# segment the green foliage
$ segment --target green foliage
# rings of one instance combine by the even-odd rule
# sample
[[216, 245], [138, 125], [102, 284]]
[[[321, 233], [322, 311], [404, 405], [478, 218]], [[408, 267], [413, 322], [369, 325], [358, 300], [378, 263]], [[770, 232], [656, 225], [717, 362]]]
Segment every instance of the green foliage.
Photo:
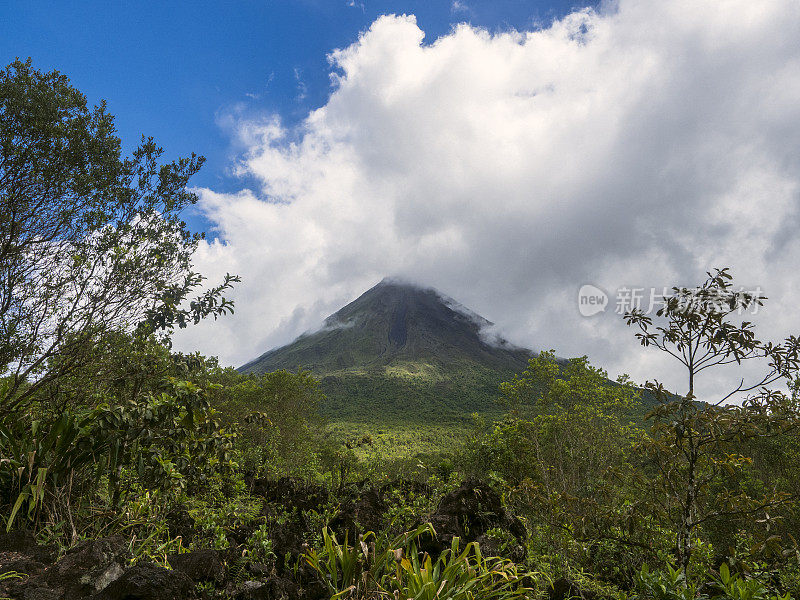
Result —
[[469, 440], [462, 460], [465, 468], [476, 476], [486, 476], [487, 471], [497, 484], [506, 490], [506, 499], [514, 510], [528, 518], [533, 534], [529, 559], [558, 576], [568, 576], [570, 570], [590, 569], [613, 581], [624, 581], [637, 566], [642, 549], [655, 546], [650, 530], [643, 536], [635, 502], [627, 494], [627, 484], [624, 475], [630, 449], [643, 432], [629, 417], [638, 404], [638, 391], [626, 381], [611, 384], [602, 370], [591, 367], [585, 358], [559, 363], [552, 352], [544, 352], [530, 360], [528, 370], [502, 386], [504, 403], [509, 409], [508, 415], [485, 430], [480, 422]]
[[460, 552], [458, 538], [454, 539], [451, 548], [447, 550], [435, 561], [427, 554], [420, 558], [415, 542], [422, 534], [436, 535], [430, 525], [423, 525], [415, 530], [392, 539], [378, 538], [371, 531], [360, 537], [357, 544], [349, 546], [347, 538], [340, 544], [334, 534], [327, 529], [323, 531], [323, 546], [320, 550], [312, 549], [303, 558], [319, 575], [321, 580], [327, 587], [332, 599], [347, 597], [367, 598], [382, 594], [405, 598], [431, 599], [524, 598], [528, 590], [521, 585], [522, 578], [514, 564], [504, 559], [484, 558], [477, 543], [467, 544], [464, 550]]
[[[158, 491], [138, 490], [126, 500], [126, 511], [124, 516], [107, 525], [108, 528], [128, 538], [129, 552], [134, 563], [141, 561], [152, 562], [167, 566], [167, 555], [186, 552], [186, 547], [183, 538], [171, 535], [163, 514], [171, 505], [170, 494]], [[103, 529], [92, 531], [92, 535], [102, 535]]]
[[628, 420], [626, 415], [638, 402], [638, 391], [628, 383], [610, 384], [605, 372], [588, 364], [586, 358], [573, 359], [562, 368], [552, 352], [544, 352], [529, 361], [528, 369], [501, 387], [503, 402], [511, 409], [506, 419], [495, 424], [488, 435], [477, 435], [471, 442], [475, 463], [495, 470], [513, 486], [527, 479], [537, 482], [550, 491], [559, 489], [574, 495], [590, 491], [584, 488], [609, 465], [613, 464], [639, 432]]
[[[287, 472], [300, 476], [308, 475], [316, 466], [323, 425], [319, 415], [318, 407], [323, 398], [317, 381], [306, 371], [301, 371], [296, 374], [282, 371], [260, 375], [242, 375], [230, 369], [213, 371], [209, 378], [219, 386], [213, 393], [213, 403], [231, 427], [235, 427], [241, 438], [242, 459], [246, 468], [263, 476], [274, 475], [274, 471]], [[271, 468], [273, 472], [266, 472], [265, 467]]]
[[461, 482], [461, 474], [452, 472], [448, 477], [443, 478], [436, 474], [430, 475], [419, 489], [391, 489], [386, 500], [388, 505], [386, 515], [390, 533], [406, 531], [414, 527], [419, 521], [421, 516], [426, 516], [434, 511], [441, 497], [457, 488]]
[[222, 429], [202, 389], [191, 382], [174, 380], [170, 381], [172, 394], [162, 393], [158, 396], [149, 396], [140, 401], [116, 406], [101, 406], [93, 419], [109, 442], [109, 484], [111, 488], [112, 505], [116, 505], [120, 497], [126, 468], [133, 472], [145, 487], [153, 489], [180, 488], [187, 484], [200, 485], [213, 473], [225, 470], [228, 464], [233, 435]]
[[133, 480], [145, 489], [176, 490], [188, 483], [200, 483], [211, 473], [224, 468], [231, 445], [231, 436], [220, 429], [201, 389], [190, 382], [171, 380], [172, 394], [163, 393], [114, 406], [104, 404], [72, 413], [66, 411], [52, 421], [21, 421], [11, 424], [0, 424], [0, 444], [8, 458], [0, 465], [0, 477], [10, 491], [16, 490], [16, 498], [6, 526], [10, 529], [20, 509], [27, 505], [27, 517], [36, 523], [44, 509], [51, 519], [61, 516], [72, 520], [72, 497], [82, 498], [96, 491], [102, 479], [108, 481], [108, 495], [112, 507], [116, 507]]
[[649, 600], [690, 600], [701, 599], [722, 600], [790, 600], [791, 596], [788, 592], [782, 595], [774, 593], [760, 581], [746, 578], [731, 572], [727, 564], [723, 563], [720, 567], [718, 576], [712, 576], [706, 587], [715, 591], [710, 594], [698, 592], [698, 586], [687, 581], [682, 571], [667, 564], [665, 571], [650, 571], [647, 565], [643, 565], [640, 571], [636, 574], [635, 583], [640, 596]]
[[771, 594], [766, 586], [754, 579], [746, 579], [731, 573], [727, 564], [723, 563], [720, 567], [719, 572], [719, 577], [715, 580], [721, 592], [713, 598], [736, 600], [789, 600], [790, 596], [788, 593], [783, 596]]
[[201, 236], [188, 231], [180, 213], [198, 198], [186, 188], [189, 180], [200, 168], [204, 159], [195, 156], [161, 164], [162, 149], [151, 139], [145, 139], [129, 158], [123, 158], [113, 121], [103, 104], [90, 110], [83, 95], [60, 72], [39, 72], [30, 62], [17, 61], [0, 71], [0, 261], [3, 284], [0, 288], [0, 376], [10, 377], [0, 396], [0, 417], [7, 418], [15, 408], [29, 406], [40, 389], [54, 384], [91, 360], [94, 341], [113, 331], [163, 332], [166, 338], [173, 328], [231, 312], [232, 304], [222, 295], [238, 278], [227, 275], [222, 282], [190, 300], [204, 278], [191, 270], [191, 257]]
[[517, 538], [512, 533], [505, 529], [497, 527], [486, 530], [485, 535], [490, 539], [495, 541], [497, 545], [498, 553], [501, 556], [509, 556], [514, 550], [518, 543]]
[[27, 507], [25, 513], [28, 519], [36, 521], [41, 511], [47, 509], [47, 504], [52, 501], [57, 504], [60, 490], [67, 485], [74, 485], [74, 473], [93, 468], [96, 454], [102, 451], [103, 442], [92, 435], [94, 427], [90, 415], [75, 415], [64, 413], [50, 424], [35, 420], [28, 423], [0, 424], [0, 445], [4, 451], [5, 459], [0, 465], [0, 476], [5, 488], [13, 495], [13, 506], [8, 517], [7, 530], [11, 527], [21, 508]]
[[[332, 599], [347, 595], [360, 597], [367, 593], [367, 584], [375, 585], [374, 574], [361, 572], [369, 557], [369, 549], [365, 542], [375, 534], [366, 534], [356, 546], [350, 546], [346, 535], [343, 543], [338, 543], [334, 534], [326, 528], [323, 532], [323, 548], [319, 551], [312, 549], [302, 558], [318, 573], [327, 587]], [[373, 575], [373, 581], [369, 581], [369, 575]], [[380, 569], [384, 565], [378, 565], [375, 569]], [[378, 572], [378, 578], [382, 575]]]
[[645, 598], [653, 600], [694, 600], [697, 596], [697, 587], [687, 582], [684, 574], [679, 569], [675, 569], [667, 563], [665, 571], [657, 571], [651, 572], [645, 563], [635, 577], [635, 583], [641, 595]]
[[[200, 532], [200, 537], [192, 542], [195, 549], [208, 546], [221, 550], [229, 547], [228, 534], [234, 529], [245, 526], [251, 526], [262, 521], [260, 516], [264, 501], [249, 494], [241, 478], [232, 472], [229, 477], [218, 474], [207, 481], [204, 491], [187, 498], [186, 503], [188, 510]], [[253, 543], [264, 543], [263, 536], [256, 536]], [[251, 549], [257, 552], [267, 550], [257, 545]]]
[[433, 422], [440, 425], [463, 426], [469, 424], [469, 414], [476, 412], [492, 417], [500, 416], [500, 411], [494, 401], [499, 383], [513, 375], [517, 362], [504, 366], [487, 365], [467, 359], [455, 360], [444, 366], [432, 361], [416, 361], [412, 364], [404, 364], [403, 373], [395, 366], [324, 371], [313, 372], [319, 379], [327, 400], [321, 406], [323, 415], [337, 422], [357, 423], [369, 428], [365, 432], [373, 434], [380, 428], [398, 426], [396, 429], [420, 426]]
[[267, 524], [261, 524], [250, 536], [246, 544], [249, 556], [252, 560], [260, 562], [272, 562], [276, 557], [273, 550], [273, 544]]
[[[89, 341], [83, 351], [85, 358], [84, 364], [77, 366], [58, 380], [58, 384], [41, 388], [36, 395], [36, 402], [51, 410], [94, 407], [107, 402], [134, 402], [149, 394], [156, 395], [169, 389], [169, 377], [186, 380], [189, 374], [181, 371], [178, 360], [154, 335], [146, 336], [129, 334], [122, 331], [110, 331]], [[56, 362], [62, 359], [52, 359]]]
[[454, 538], [451, 547], [447, 550], [435, 561], [427, 554], [420, 558], [413, 543], [409, 547], [409, 558], [402, 558], [395, 582], [391, 580], [390, 585], [399, 591], [402, 598], [412, 598], [422, 600], [470, 600], [474, 598], [511, 600], [517, 598], [526, 598], [530, 590], [521, 585], [521, 578], [514, 563], [503, 559], [491, 558], [484, 558], [477, 543], [473, 542], [466, 545], [463, 551], [459, 550], [460, 542], [458, 538]]

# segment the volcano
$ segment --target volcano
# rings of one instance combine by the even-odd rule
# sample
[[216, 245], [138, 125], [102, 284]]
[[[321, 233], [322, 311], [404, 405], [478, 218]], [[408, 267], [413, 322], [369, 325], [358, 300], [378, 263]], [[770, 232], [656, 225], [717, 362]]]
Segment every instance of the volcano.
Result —
[[409, 422], [441, 423], [451, 421], [467, 422], [472, 413], [497, 414], [498, 385], [525, 369], [532, 352], [489, 334], [491, 323], [433, 288], [415, 285], [396, 279], [385, 279], [326, 319], [320, 330], [302, 335], [290, 344], [269, 351], [239, 368], [239, 372], [259, 374], [284, 369], [289, 371], [308, 370], [317, 377], [327, 398], [321, 411], [335, 421], [366, 423]]
[[394, 279], [384, 280], [326, 319], [323, 327], [318, 331], [303, 335], [290, 344], [270, 351], [241, 367], [240, 372], [260, 373], [283, 369], [305, 368], [319, 374], [350, 369], [372, 369], [400, 364], [419, 363], [445, 368], [470, 362], [486, 367], [519, 370], [524, 369], [532, 352], [515, 347], [501, 338], [487, 334], [493, 324], [432, 288], [425, 288]]

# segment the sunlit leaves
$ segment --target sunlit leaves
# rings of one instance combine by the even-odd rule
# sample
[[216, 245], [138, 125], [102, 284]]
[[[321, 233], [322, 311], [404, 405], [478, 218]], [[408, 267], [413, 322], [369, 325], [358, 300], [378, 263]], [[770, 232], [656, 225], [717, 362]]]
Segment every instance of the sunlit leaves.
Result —
[[190, 268], [192, 256], [201, 235], [189, 232], [180, 214], [198, 199], [187, 187], [188, 181], [201, 167], [204, 159], [195, 155], [164, 163], [162, 149], [150, 138], [143, 138], [131, 157], [123, 157], [113, 122], [103, 104], [92, 109], [64, 75], [37, 71], [30, 62], [16, 61], [0, 72], [0, 374], [11, 375], [11, 385], [0, 398], [0, 413], [9, 413], [17, 406], [29, 402], [39, 388], [53, 384], [87, 358], [83, 350], [93, 340], [112, 331], [160, 331], [165, 341], [173, 329], [230, 313], [234, 305], [222, 296], [239, 278], [227, 274], [223, 282], [193, 296], [204, 279]]

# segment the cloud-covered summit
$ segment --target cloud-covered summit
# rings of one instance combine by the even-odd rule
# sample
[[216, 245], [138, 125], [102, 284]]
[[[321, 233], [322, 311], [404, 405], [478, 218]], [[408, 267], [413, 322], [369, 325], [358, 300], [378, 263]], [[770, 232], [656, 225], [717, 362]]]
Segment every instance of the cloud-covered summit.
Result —
[[743, 285], [762, 287], [770, 298], [761, 321], [765, 335], [780, 336], [799, 330], [793, 294], [798, 287], [800, 169], [800, 57], [795, 33], [800, 30], [800, 5], [794, 0], [620, 1], [599, 11], [580, 10], [544, 29], [495, 33], [463, 25], [428, 45], [413, 16], [381, 16], [354, 44], [331, 53], [333, 90], [326, 104], [308, 115], [299, 130], [286, 130], [277, 116], [238, 122], [237, 135], [246, 147], [235, 168], [258, 186], [232, 195], [201, 189], [201, 208], [217, 228], [218, 239], [200, 247], [196, 267], [212, 276], [229, 271], [241, 274], [236, 315], [183, 333], [177, 342], [237, 364], [321, 324], [322, 319], [390, 272], [438, 289], [497, 323], [511, 340], [525, 346], [555, 348], [560, 355], [586, 354], [613, 373], [625, 370], [640, 379], [675, 375], [653, 353], [641, 350], [614, 311], [613, 297], [605, 314], [583, 319], [577, 309], [577, 289], [588, 282], [609, 290], [697, 283], [709, 267], [730, 265]]

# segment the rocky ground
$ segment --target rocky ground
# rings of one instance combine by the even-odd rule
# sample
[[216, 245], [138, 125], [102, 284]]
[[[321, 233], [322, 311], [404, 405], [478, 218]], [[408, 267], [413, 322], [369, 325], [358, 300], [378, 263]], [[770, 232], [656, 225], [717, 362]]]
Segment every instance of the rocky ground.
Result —
[[[274, 599], [293, 600], [325, 598], [326, 594], [315, 573], [300, 563], [300, 568], [290, 569], [304, 550], [303, 543], [308, 526], [303, 517], [305, 511], [322, 505], [327, 499], [326, 489], [285, 480], [252, 482], [253, 491], [264, 498], [267, 504], [299, 507], [293, 518], [271, 528], [275, 559], [271, 564], [243, 561], [240, 546], [251, 531], [232, 531], [229, 536], [230, 546], [227, 550], [200, 549], [167, 557], [171, 570], [145, 561], [131, 564], [127, 541], [120, 537], [85, 540], [70, 549], [59, 558], [57, 548], [37, 545], [29, 532], [14, 532], [0, 536], [0, 574], [14, 572], [22, 576], [0, 581], [0, 597], [28, 600], [71, 600], [88, 598], [99, 600], [169, 600], [206, 597], [210, 594], [242, 600]], [[478, 541], [487, 556], [496, 553], [496, 539], [486, 535], [489, 530], [503, 529], [515, 542], [506, 553], [513, 559], [522, 560], [525, 528], [517, 518], [508, 514], [496, 492], [480, 482], [465, 482], [460, 487], [445, 495], [429, 519], [439, 536], [420, 539], [420, 550], [437, 556], [458, 535], [464, 542]], [[333, 530], [354, 539], [358, 531], [379, 530], [387, 525], [387, 489], [363, 487], [347, 494], [331, 524]], [[178, 510], [170, 518], [171, 535], [181, 535], [188, 544], [194, 535], [192, 518]]]

